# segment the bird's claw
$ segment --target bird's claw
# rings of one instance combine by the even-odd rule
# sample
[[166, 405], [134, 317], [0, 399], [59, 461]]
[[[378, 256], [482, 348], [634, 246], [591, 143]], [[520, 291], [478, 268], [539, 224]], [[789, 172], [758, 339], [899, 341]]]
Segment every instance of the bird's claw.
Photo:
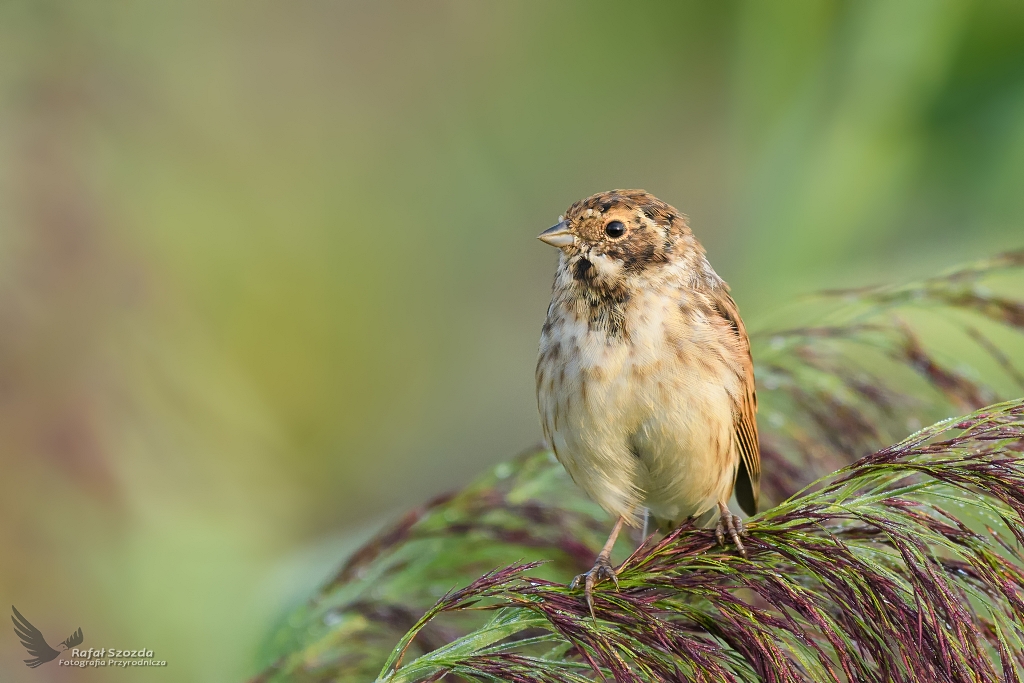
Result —
[[592, 569], [582, 574], [577, 575], [570, 584], [570, 589], [576, 589], [582, 580], [584, 586], [585, 598], [592, 617], [596, 618], [594, 614], [593, 593], [594, 586], [603, 579], [611, 579], [615, 585], [617, 591], [619, 589], [619, 585], [616, 571], [611, 564], [609, 558], [599, 555]]
[[745, 547], [742, 542], [741, 537], [748, 535], [741, 518], [726, 509], [721, 512], [715, 531], [715, 535], [719, 545], [726, 546], [725, 537], [726, 531], [742, 557], [747, 558], [747, 552]]

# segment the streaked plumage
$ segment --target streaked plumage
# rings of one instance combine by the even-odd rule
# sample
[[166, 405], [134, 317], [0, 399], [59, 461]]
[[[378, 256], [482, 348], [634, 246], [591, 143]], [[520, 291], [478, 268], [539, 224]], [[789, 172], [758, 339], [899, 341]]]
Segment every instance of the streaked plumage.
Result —
[[573, 480], [607, 511], [639, 527], [646, 506], [656, 518], [673, 523], [701, 515], [729, 499], [734, 487], [741, 507], [752, 515], [757, 509], [760, 471], [753, 369], [746, 331], [727, 286], [707, 262], [703, 249], [678, 211], [642, 190], [614, 190], [573, 203], [559, 224], [540, 236], [561, 249], [551, 302], [542, 332], [536, 374], [538, 403], [544, 434]]

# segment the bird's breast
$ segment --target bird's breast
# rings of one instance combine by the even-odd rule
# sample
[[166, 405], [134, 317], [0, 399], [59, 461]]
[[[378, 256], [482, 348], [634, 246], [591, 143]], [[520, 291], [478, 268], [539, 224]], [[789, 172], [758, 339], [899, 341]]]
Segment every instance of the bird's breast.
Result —
[[574, 302], [553, 303], [542, 337], [537, 375], [538, 402], [545, 434], [574, 480], [609, 511], [619, 512], [630, 505], [646, 504], [659, 507], [660, 516], [672, 519], [701, 512], [719, 496], [729, 466], [732, 413], [730, 394], [735, 382], [708, 322], [687, 309], [685, 295], [664, 296], [653, 292], [634, 295], [623, 309], [621, 334], [610, 334], [592, 325]]

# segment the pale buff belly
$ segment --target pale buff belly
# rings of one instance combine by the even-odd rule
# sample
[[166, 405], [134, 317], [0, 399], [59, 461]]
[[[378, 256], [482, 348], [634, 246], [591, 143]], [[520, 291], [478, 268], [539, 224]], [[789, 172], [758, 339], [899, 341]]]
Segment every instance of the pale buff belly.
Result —
[[702, 354], [702, 363], [688, 362], [692, 355], [659, 339], [647, 340], [634, 332], [630, 343], [610, 343], [582, 335], [575, 338], [586, 340], [564, 350], [556, 377], [538, 377], [538, 397], [544, 430], [559, 459], [576, 483], [609, 513], [626, 517], [634, 526], [641, 523], [644, 506], [657, 518], [677, 522], [689, 516], [698, 516], [731, 495], [738, 460], [732, 441], [732, 374], [708, 361], [708, 354]]

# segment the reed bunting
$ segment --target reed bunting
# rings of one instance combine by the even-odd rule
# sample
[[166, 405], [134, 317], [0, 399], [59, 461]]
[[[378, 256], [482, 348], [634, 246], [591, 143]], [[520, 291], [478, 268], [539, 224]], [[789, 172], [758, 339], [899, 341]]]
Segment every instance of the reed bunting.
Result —
[[539, 239], [561, 250], [551, 300], [542, 330], [536, 376], [538, 403], [544, 435], [573, 481], [617, 520], [592, 569], [573, 580], [573, 586], [584, 580], [586, 600], [593, 612], [592, 589], [602, 577], [618, 581], [609, 556], [623, 524], [641, 527], [649, 514], [662, 523], [675, 525], [687, 519], [719, 516], [716, 534], [722, 544], [727, 533], [744, 556], [742, 521], [727, 508], [734, 489], [739, 506], [751, 516], [758, 508], [760, 467], [754, 377], [747, 333], [727, 285], [710, 266], [684, 215], [643, 190], [612, 190], [575, 202], [557, 224], [539, 235]]

